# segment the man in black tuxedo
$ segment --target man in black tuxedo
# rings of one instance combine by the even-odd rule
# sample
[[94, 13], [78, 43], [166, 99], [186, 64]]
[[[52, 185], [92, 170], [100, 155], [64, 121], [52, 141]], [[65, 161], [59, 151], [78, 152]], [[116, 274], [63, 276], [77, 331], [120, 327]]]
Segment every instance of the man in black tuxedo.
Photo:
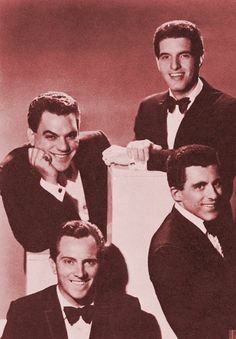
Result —
[[218, 152], [223, 168], [224, 182], [228, 197], [232, 194], [232, 182], [236, 172], [236, 99], [212, 87], [203, 79], [199, 77], [200, 68], [203, 62], [204, 54], [203, 40], [200, 32], [196, 25], [188, 21], [180, 20], [176, 20], [162, 24], [157, 29], [154, 36], [154, 48], [158, 70], [168, 86], [168, 90], [161, 93], [154, 94], [144, 99], [140, 104], [135, 121], [134, 131], [136, 140], [129, 143], [127, 149], [113, 146], [104, 152], [104, 160], [108, 165], [114, 162], [124, 164], [131, 162], [147, 162], [148, 169], [165, 171], [166, 160], [172, 150], [184, 145], [196, 143], [211, 146]]
[[231, 327], [230, 320], [232, 303], [235, 303], [235, 264], [236, 260], [234, 242], [235, 244], [234, 234], [228, 235], [224, 230], [225, 225], [218, 225], [216, 221], [221, 209], [222, 197], [223, 193], [218, 159], [214, 150], [208, 146], [196, 145], [183, 146], [173, 152], [167, 160], [167, 176], [169, 185], [175, 204], [171, 212], [166, 218], [151, 240], [148, 261], [150, 278], [167, 320], [179, 339], [228, 339], [228, 331]]
[[[74, 220], [64, 224], [55, 239], [50, 250], [50, 257], [52, 268], [58, 279], [58, 284], [31, 295], [19, 299], [11, 303], [7, 316], [7, 322], [1, 339], [72, 339], [76, 338], [91, 339], [161, 339], [159, 327], [154, 316], [141, 310], [138, 299], [126, 294], [122, 287], [118, 288], [113, 272], [107, 272], [106, 266], [110, 267], [110, 262], [106, 263], [110, 258], [106, 248], [104, 239], [99, 229], [89, 222]], [[118, 280], [122, 281], [123, 277], [119, 276], [120, 270], [116, 265]], [[117, 250], [112, 262], [117, 255]], [[109, 279], [112, 284], [109, 286]]]
[[1, 193], [5, 209], [14, 235], [26, 251], [37, 252], [47, 249], [58, 225], [67, 220], [80, 218], [97, 224], [106, 238], [107, 210], [107, 169], [102, 160], [102, 151], [109, 146], [109, 142], [104, 134], [100, 131], [79, 133], [80, 115], [78, 105], [74, 98], [62, 92], [49, 92], [38, 96], [30, 103], [28, 115], [28, 133], [29, 145], [13, 150], [1, 164]]

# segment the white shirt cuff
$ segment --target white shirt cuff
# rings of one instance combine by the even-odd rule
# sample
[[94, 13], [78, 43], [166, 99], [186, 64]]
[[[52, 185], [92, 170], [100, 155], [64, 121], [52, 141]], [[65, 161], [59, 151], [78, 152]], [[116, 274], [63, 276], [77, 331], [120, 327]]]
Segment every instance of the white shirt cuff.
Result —
[[65, 187], [64, 187], [59, 184], [53, 184], [46, 181], [42, 178], [41, 178], [40, 182], [40, 186], [45, 189], [45, 190], [51, 194], [58, 200], [62, 202], [63, 201], [66, 190]]

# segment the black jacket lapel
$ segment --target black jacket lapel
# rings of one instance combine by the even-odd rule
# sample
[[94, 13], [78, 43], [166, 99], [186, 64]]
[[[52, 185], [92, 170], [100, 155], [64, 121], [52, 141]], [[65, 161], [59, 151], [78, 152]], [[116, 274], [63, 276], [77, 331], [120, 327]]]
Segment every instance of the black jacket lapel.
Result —
[[67, 333], [63, 316], [59, 302], [56, 291], [56, 287], [54, 285], [54, 289], [50, 289], [50, 292], [48, 298], [48, 303], [46, 308], [44, 312], [45, 318], [48, 325], [49, 331], [51, 338], [52, 339], [68, 339]]

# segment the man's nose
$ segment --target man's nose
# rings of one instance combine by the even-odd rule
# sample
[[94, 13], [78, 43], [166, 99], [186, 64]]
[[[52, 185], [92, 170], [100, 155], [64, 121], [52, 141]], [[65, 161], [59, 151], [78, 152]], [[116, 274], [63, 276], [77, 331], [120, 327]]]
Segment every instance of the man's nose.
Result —
[[67, 140], [64, 138], [59, 138], [57, 142], [57, 146], [58, 150], [62, 151], [66, 151], [70, 148], [69, 147]]
[[212, 199], [216, 199], [219, 195], [219, 193], [214, 186], [215, 185], [208, 185], [207, 190], [207, 197]]
[[84, 264], [82, 263], [77, 263], [77, 265], [75, 265], [75, 268], [74, 273], [77, 277], [82, 278], [86, 275], [86, 270], [85, 272]]
[[179, 58], [177, 57], [172, 57], [171, 60], [171, 66], [170, 64], [171, 69], [175, 70], [179, 68], [180, 67]]

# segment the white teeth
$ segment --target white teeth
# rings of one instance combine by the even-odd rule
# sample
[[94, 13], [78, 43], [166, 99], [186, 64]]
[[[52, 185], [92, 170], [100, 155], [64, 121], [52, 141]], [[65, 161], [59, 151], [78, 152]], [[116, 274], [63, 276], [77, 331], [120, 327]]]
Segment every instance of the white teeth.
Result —
[[170, 77], [173, 78], [182, 78], [183, 76], [183, 74], [181, 73], [177, 73], [179, 74], [170, 74]]
[[86, 283], [83, 281], [77, 281], [71, 280], [70, 279], [71, 283], [82, 286]]

